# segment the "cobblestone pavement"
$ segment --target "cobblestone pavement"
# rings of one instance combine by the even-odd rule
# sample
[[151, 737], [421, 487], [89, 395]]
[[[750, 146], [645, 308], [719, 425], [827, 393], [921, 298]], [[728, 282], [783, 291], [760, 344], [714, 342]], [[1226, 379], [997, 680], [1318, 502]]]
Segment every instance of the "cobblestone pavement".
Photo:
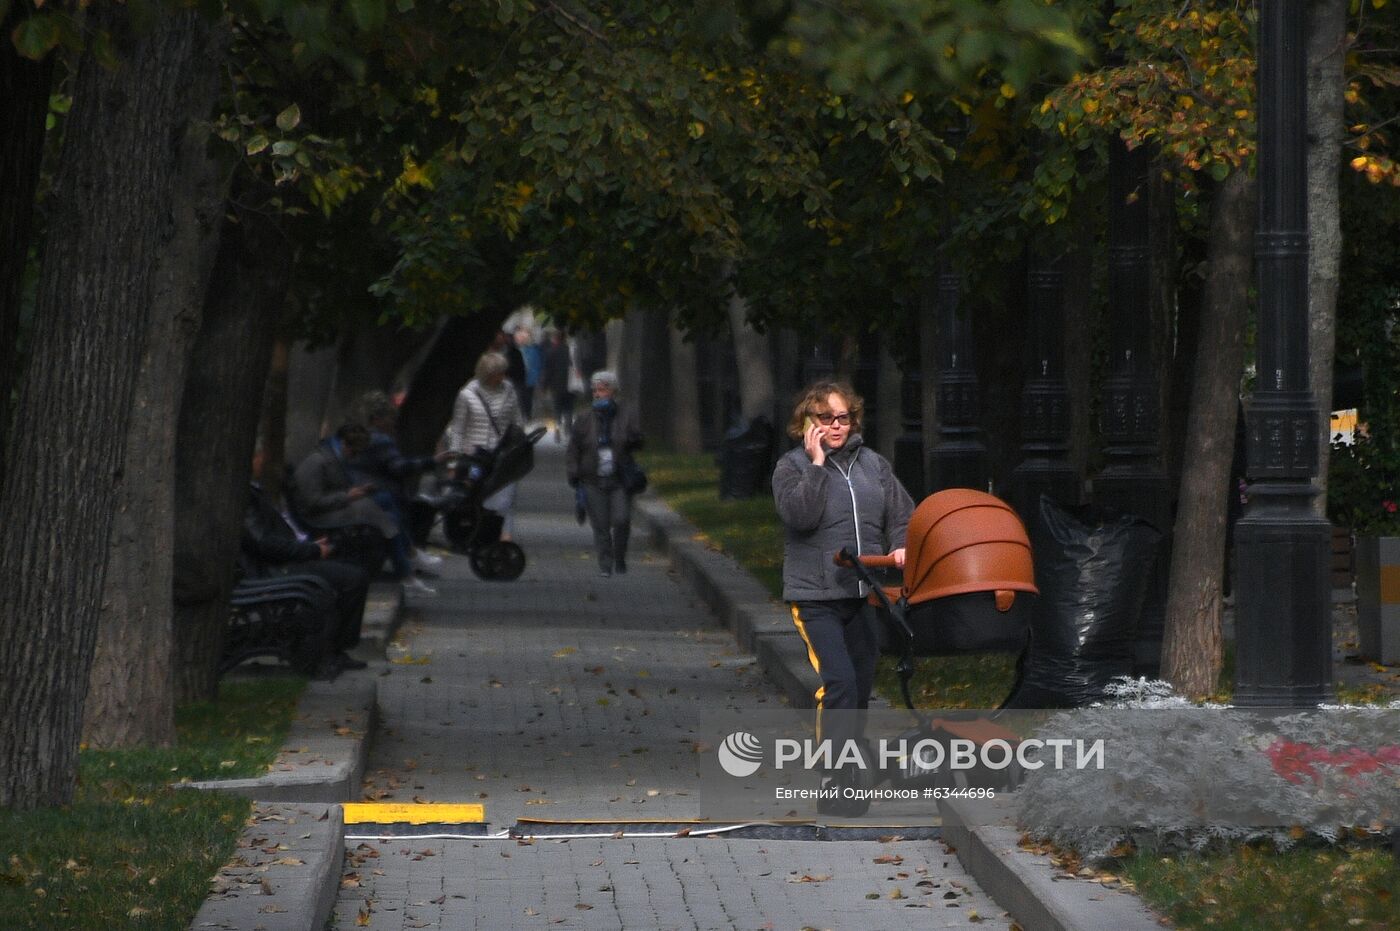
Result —
[[[780, 708], [778, 693], [657, 558], [636, 547], [628, 575], [600, 578], [591, 557], [591, 532], [574, 522], [572, 493], [563, 482], [562, 452], [547, 438], [538, 449], [536, 469], [521, 486], [515, 536], [530, 560], [522, 578], [510, 583], [478, 581], [462, 556], [449, 557], [438, 582], [439, 598], [414, 600], [380, 685], [381, 724], [368, 767], [364, 795], [381, 801], [481, 802], [494, 832], [527, 818], [548, 821], [681, 821], [699, 815], [700, 754], [711, 751], [695, 723], [706, 709]], [[777, 841], [687, 837], [646, 839], [604, 837], [522, 842], [512, 839], [347, 841], [346, 871], [336, 911], [336, 928], [835, 928], [839, 929], [1009, 927], [1009, 919], [973, 882], [942, 842]]]

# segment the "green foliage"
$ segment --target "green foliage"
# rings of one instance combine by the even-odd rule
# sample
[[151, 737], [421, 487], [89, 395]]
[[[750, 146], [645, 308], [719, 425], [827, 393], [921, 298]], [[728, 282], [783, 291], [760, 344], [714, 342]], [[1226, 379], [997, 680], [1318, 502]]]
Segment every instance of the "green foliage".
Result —
[[284, 739], [304, 679], [270, 679], [265, 681], [224, 683], [218, 702], [184, 707], [177, 712], [178, 742], [175, 748], [81, 753], [78, 794], [68, 808], [22, 813], [0, 812], [0, 909], [9, 928], [106, 930], [112, 928], [185, 929], [207, 892], [209, 879], [229, 856], [252, 803], [219, 793], [172, 788], [171, 781], [248, 776], [264, 772]]
[[728, 269], [739, 265], [742, 289], [761, 319], [794, 305], [811, 314], [829, 308], [849, 316], [853, 306], [832, 285], [879, 276], [870, 259], [882, 239], [852, 239], [849, 229], [871, 230], [868, 218], [887, 220], [874, 231], [890, 234], [898, 221], [890, 205], [909, 188], [938, 179], [947, 151], [932, 128], [932, 118], [912, 96], [880, 105], [852, 102], [817, 86], [799, 67], [751, 49], [733, 24], [715, 30], [703, 10], [619, 1], [523, 14], [514, 5], [498, 5], [494, 18], [461, 16], [489, 40], [490, 55], [463, 58], [462, 79], [434, 91], [456, 129], [453, 143], [414, 152], [421, 182], [403, 185], [385, 200], [382, 216], [403, 248], [395, 270], [376, 285], [376, 292], [404, 307], [463, 304], [453, 293], [479, 259], [475, 247], [487, 237], [504, 236], [517, 245], [516, 281], [559, 318], [595, 322], [639, 302], [679, 308], [695, 327], [715, 322], [728, 287]]
[[822, 74], [837, 93], [872, 92], [879, 98], [892, 99], [905, 92], [931, 94], [978, 85], [992, 73], [1013, 93], [1022, 91], [1047, 74], [1067, 74], [1081, 63], [1088, 50], [1076, 31], [1082, 3], [1047, 4], [1038, 0], [848, 0], [836, 2], [794, 2], [779, 34], [772, 39], [772, 46]]
[[[1249, 162], [1254, 153], [1255, 67], [1252, 32], [1258, 15], [1253, 5], [1211, 0], [1174, 4], [1153, 0], [1126, 0], [1117, 4], [1100, 37], [1110, 64], [1075, 78], [1045, 98], [1036, 116], [1037, 126], [1054, 131], [1080, 150], [1113, 133], [1132, 147], [1148, 143], [1178, 166], [1178, 180], [1189, 189], [1195, 188], [1197, 173], [1205, 172], [1218, 181]], [[1047, 197], [1062, 188], [1062, 178], [1045, 178]]]

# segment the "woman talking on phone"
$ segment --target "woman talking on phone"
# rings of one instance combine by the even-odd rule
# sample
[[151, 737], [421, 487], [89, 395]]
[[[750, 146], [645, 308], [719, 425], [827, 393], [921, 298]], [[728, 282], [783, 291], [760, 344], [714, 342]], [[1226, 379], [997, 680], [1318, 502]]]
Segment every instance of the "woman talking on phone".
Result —
[[890, 462], [863, 444], [860, 431], [863, 400], [845, 383], [820, 381], [807, 388], [794, 408], [787, 434], [803, 443], [780, 458], [772, 478], [776, 508], [785, 530], [783, 596], [822, 684], [816, 693], [819, 735], [836, 739], [860, 736], [852, 715], [837, 715], [844, 725], [821, 735], [822, 712], [866, 709], [872, 688], [878, 649], [871, 611], [866, 610], [866, 590], [852, 570], [835, 564], [834, 557], [843, 547], [854, 554], [888, 554], [903, 566], [905, 534], [915, 504], [894, 474]]

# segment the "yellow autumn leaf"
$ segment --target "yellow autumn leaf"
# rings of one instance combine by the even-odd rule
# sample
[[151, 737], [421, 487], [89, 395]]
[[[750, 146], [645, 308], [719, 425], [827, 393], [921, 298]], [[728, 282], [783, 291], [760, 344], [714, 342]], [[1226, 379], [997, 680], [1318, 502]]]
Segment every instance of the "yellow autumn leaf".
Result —
[[1008, 82], [1003, 82], [999, 89], [1001, 96], [1007, 99], [1011, 99], [1015, 98], [1017, 92], [1015, 87]]
[[565, 647], [555, 651], [552, 655], [556, 658], [562, 658], [573, 654], [577, 652], [577, 647]]
[[1099, 109], [1099, 104], [1097, 100], [1090, 98], [1092, 99], [1086, 99], [1083, 103], [1083, 108], [1085, 112], [1091, 114], [1095, 112]]

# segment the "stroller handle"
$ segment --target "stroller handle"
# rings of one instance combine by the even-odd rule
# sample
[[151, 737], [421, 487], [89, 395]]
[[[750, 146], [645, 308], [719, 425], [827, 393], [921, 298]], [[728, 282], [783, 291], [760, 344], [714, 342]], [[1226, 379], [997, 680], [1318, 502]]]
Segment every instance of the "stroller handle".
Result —
[[895, 556], [889, 555], [863, 555], [856, 557], [843, 549], [833, 556], [833, 561], [837, 566], [851, 567], [857, 559], [861, 565], [871, 568], [897, 568]]

